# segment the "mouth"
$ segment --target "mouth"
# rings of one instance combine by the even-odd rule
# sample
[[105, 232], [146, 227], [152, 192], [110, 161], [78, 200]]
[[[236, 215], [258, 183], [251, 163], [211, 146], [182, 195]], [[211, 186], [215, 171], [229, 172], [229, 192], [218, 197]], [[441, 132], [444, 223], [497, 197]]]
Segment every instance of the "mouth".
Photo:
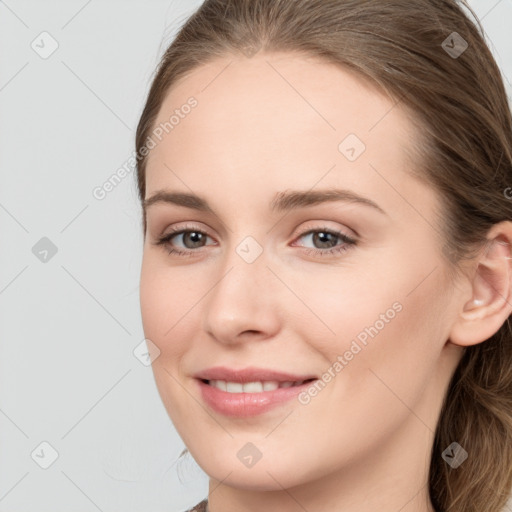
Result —
[[241, 383], [243, 382], [238, 382], [222, 380], [214, 380], [200, 379], [204, 384], [228, 393], [261, 393], [285, 388], [298, 387], [317, 380], [313, 378], [303, 380], [295, 381], [256, 381]]
[[200, 395], [203, 401], [211, 410], [226, 416], [241, 418], [261, 415], [275, 408], [293, 404], [293, 399], [308, 388], [312, 382], [317, 381], [317, 377], [310, 375], [300, 375], [261, 368], [252, 367], [243, 369], [235, 369], [224, 367], [214, 367], [198, 373], [194, 376], [198, 385]]

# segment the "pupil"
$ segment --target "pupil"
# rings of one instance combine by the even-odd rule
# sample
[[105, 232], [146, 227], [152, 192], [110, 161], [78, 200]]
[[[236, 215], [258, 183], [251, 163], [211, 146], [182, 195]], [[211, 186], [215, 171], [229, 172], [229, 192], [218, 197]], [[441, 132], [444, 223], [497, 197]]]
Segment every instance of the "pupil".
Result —
[[[187, 236], [190, 237], [192, 239], [192, 244], [195, 246], [198, 242], [200, 243], [201, 241], [202, 233], [194, 232], [190, 232], [185, 234], [185, 239]], [[196, 239], [197, 240], [193, 240], [194, 236]], [[198, 241], [197, 239], [198, 237]]]
[[[332, 236], [334, 236], [330, 233], [324, 232], [318, 232], [314, 234], [314, 241], [316, 242], [320, 237], [320, 244], [329, 242], [328, 238]], [[326, 239], [327, 237], [327, 240], [324, 239]]]

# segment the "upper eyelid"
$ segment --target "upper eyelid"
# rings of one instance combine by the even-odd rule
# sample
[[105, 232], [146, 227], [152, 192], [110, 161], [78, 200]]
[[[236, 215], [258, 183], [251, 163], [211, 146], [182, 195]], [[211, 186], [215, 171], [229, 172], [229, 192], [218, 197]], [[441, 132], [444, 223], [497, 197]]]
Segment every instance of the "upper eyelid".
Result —
[[[316, 225], [308, 226], [307, 228], [303, 228], [299, 231], [300, 237], [313, 231], [321, 231], [322, 229], [327, 231], [340, 232], [345, 234], [343, 228], [330, 227], [325, 225], [320, 225]], [[184, 225], [177, 227], [171, 227], [168, 235], [181, 233], [184, 231], [196, 231], [201, 232], [210, 236], [207, 229], [203, 228], [198, 225]], [[325, 224], [325, 221], [315, 221], [317, 222]], [[355, 234], [354, 230], [349, 228], [351, 232], [352, 230]], [[352, 235], [347, 234], [348, 237]], [[354, 236], [358, 236], [357, 234]]]
[[294, 243], [304, 237], [316, 232], [325, 232], [330, 233], [337, 237], [341, 240], [343, 244], [354, 244], [354, 245], [359, 243], [359, 237], [348, 234], [342, 229], [336, 229], [325, 227], [320, 227], [316, 228], [306, 229], [294, 237]]

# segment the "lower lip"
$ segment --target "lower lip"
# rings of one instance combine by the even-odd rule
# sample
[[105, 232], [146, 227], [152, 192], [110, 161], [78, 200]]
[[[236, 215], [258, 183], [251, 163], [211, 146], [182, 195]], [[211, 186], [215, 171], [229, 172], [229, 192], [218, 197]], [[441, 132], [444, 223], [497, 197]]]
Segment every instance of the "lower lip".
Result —
[[211, 386], [200, 380], [198, 380], [199, 385], [204, 402], [215, 411], [226, 416], [237, 417], [250, 417], [262, 414], [283, 404], [291, 400], [314, 383], [315, 381], [308, 382], [301, 385], [285, 388], [281, 388], [271, 391], [265, 391], [258, 393], [230, 393]]

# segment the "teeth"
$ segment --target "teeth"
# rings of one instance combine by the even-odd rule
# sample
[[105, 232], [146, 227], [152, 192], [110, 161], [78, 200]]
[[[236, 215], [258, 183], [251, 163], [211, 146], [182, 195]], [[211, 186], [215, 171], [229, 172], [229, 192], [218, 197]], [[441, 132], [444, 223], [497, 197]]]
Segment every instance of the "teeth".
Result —
[[230, 393], [242, 393], [243, 391], [243, 384], [240, 383], [228, 382], [226, 384], [226, 391]]
[[275, 381], [268, 381], [263, 383], [263, 391], [272, 391], [279, 388], [279, 383]]
[[225, 391], [227, 390], [226, 383], [225, 381], [211, 381], [211, 385], [213, 385], [219, 389]]
[[250, 382], [248, 383], [244, 383], [243, 386], [243, 392], [248, 393], [259, 393], [263, 391], [263, 383], [261, 382]]
[[303, 384], [304, 381], [289, 382], [266, 381], [262, 382], [260, 381], [243, 383], [230, 382], [219, 380], [210, 380], [209, 385], [218, 389], [231, 393], [260, 393], [266, 391], [273, 391], [279, 388], [287, 388]]

